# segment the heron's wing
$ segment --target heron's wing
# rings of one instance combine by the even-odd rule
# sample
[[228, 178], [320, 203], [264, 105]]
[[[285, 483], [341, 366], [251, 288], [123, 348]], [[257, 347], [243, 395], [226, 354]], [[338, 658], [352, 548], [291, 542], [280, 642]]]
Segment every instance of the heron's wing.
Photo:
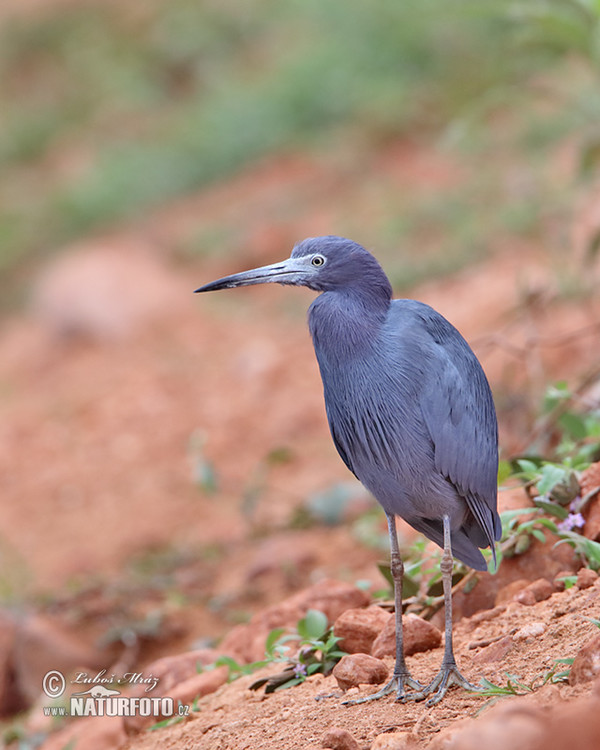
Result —
[[494, 405], [489, 385], [480, 364], [465, 340], [455, 328], [431, 308], [427, 308], [428, 313], [423, 319], [429, 338], [427, 349], [428, 364], [423, 383], [421, 410], [434, 447], [435, 466], [439, 472], [451, 482], [465, 499], [471, 511], [491, 543], [500, 537], [501, 527], [497, 511], [497, 423]]
[[347, 451], [344, 447], [343, 441], [336, 428], [336, 421], [333, 416], [332, 411], [326, 403], [326, 408], [329, 426], [333, 441], [340, 457], [349, 470], [356, 476], [356, 472], [352, 464]]

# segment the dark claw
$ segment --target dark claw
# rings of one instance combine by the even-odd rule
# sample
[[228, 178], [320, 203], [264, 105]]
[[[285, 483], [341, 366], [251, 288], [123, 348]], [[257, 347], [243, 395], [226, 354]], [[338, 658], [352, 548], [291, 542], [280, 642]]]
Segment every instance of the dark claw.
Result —
[[482, 692], [483, 688], [474, 685], [461, 675], [455, 663], [448, 665], [443, 665], [438, 673], [431, 683], [418, 692], [406, 696], [405, 700], [424, 701], [430, 693], [435, 693], [426, 703], [427, 707], [432, 707], [442, 700], [448, 690], [452, 685], [456, 685], [470, 692]]
[[375, 693], [355, 700], [344, 701], [342, 705], [356, 705], [379, 699], [391, 694], [395, 691], [397, 695], [396, 700], [401, 702], [410, 698], [411, 694], [405, 692], [406, 687], [420, 692], [426, 689], [423, 685], [413, 678], [407, 673], [401, 675], [395, 676], [381, 689]]

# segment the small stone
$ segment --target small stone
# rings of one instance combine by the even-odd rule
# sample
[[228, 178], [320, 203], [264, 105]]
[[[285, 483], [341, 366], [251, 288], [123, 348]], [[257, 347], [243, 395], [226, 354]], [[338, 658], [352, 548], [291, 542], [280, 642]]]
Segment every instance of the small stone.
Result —
[[507, 606], [503, 605], [498, 605], [493, 608], [481, 611], [473, 615], [470, 619], [471, 623], [476, 624], [493, 620], [505, 612]]
[[383, 733], [377, 736], [371, 745], [370, 750], [413, 750], [417, 745], [413, 735], [407, 732], [393, 732], [391, 733]]
[[527, 624], [520, 628], [512, 637], [514, 641], [526, 640], [528, 638], [541, 636], [545, 632], [546, 628], [545, 623], [538, 621]]
[[[432, 624], [414, 614], [407, 614], [403, 618], [404, 654], [408, 656], [438, 647], [442, 641], [441, 631]], [[395, 655], [396, 640], [395, 629], [395, 616], [391, 614], [384, 628], [374, 642], [371, 651], [372, 655], [378, 658]]]
[[577, 585], [579, 589], [585, 589], [593, 586], [598, 578], [598, 574], [593, 570], [589, 568], [581, 568], [577, 574]]
[[342, 728], [335, 727], [328, 730], [323, 736], [321, 740], [321, 747], [333, 750], [360, 750], [360, 747], [358, 743], [348, 731]]
[[514, 596], [514, 601], [522, 605], [527, 606], [532, 606], [536, 604], [535, 594], [530, 590], [526, 588], [524, 589]]
[[574, 572], [570, 570], [566, 570], [564, 571], [559, 571], [553, 579], [553, 583], [557, 591], [564, 591], [566, 587], [564, 579], [568, 577], [572, 577], [574, 574]]
[[574, 685], [587, 682], [596, 679], [600, 673], [600, 635], [596, 635], [585, 644], [575, 657], [569, 675], [569, 684]]
[[508, 635], [501, 639], [483, 648], [475, 655], [473, 660], [479, 664], [486, 664], [500, 661], [504, 659], [513, 646], [513, 642], [511, 637]]
[[339, 616], [334, 624], [334, 634], [342, 639], [337, 643], [340, 649], [349, 653], [370, 653], [373, 643], [386, 624], [390, 617], [389, 612], [377, 606], [365, 608], [358, 608], [348, 609]]
[[342, 658], [335, 667], [333, 671], [333, 675], [337, 681], [340, 688], [344, 690], [363, 684], [379, 684], [385, 681], [388, 676], [388, 669], [386, 664], [381, 660], [367, 654], [350, 654]]
[[507, 584], [498, 590], [495, 601], [496, 605], [505, 604], [514, 599], [517, 594], [526, 589], [530, 582], [529, 580], [520, 578]]
[[536, 603], [548, 599], [555, 591], [555, 587], [551, 582], [544, 578], [540, 578], [531, 583], [519, 593], [514, 596], [514, 600], [528, 606], [531, 606]]

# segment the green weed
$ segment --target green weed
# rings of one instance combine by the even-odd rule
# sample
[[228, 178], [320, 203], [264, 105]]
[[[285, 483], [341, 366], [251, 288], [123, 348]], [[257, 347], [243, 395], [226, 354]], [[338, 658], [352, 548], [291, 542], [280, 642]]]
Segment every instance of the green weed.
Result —
[[[283, 628], [272, 629], [265, 642], [265, 658], [246, 664], [240, 663], [232, 657], [224, 655], [219, 657], [214, 664], [207, 667], [199, 667], [200, 671], [226, 665], [229, 673], [228, 680], [234, 680], [244, 675], [249, 675], [270, 664], [281, 663], [286, 665], [281, 673], [257, 680], [249, 686], [254, 690], [264, 687], [266, 693], [295, 686], [303, 682], [311, 675], [316, 673], [329, 674], [341, 657], [346, 654], [337, 647], [339, 639], [328, 625], [327, 617], [319, 610], [309, 609], [305, 616], [298, 621], [295, 632], [288, 632]], [[291, 644], [297, 652], [295, 656], [290, 656]]]

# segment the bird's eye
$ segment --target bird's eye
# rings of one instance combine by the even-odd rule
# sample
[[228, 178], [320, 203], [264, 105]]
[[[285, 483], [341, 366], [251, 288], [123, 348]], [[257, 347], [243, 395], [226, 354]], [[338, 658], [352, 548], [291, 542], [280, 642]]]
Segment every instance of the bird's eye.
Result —
[[325, 257], [319, 255], [315, 255], [311, 260], [311, 264], [316, 267], [319, 267], [325, 264]]

